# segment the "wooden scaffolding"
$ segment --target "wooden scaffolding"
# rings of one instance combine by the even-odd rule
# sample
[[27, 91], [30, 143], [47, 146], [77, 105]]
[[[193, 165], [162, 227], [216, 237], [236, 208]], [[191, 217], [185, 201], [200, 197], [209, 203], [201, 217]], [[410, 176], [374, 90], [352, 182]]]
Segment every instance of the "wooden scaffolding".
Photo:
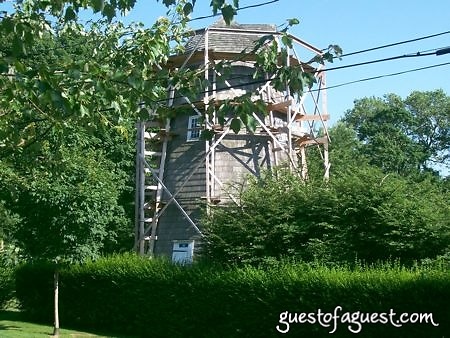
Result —
[[[234, 25], [228, 26], [217, 24], [197, 31], [186, 48], [186, 54], [172, 57], [167, 65], [172, 68], [199, 67], [204, 70], [204, 77], [210, 84], [203, 93], [199, 103], [194, 104], [188, 99], [169, 88], [168, 107], [181, 104], [190, 106], [194, 115], [202, 116], [205, 122], [202, 128], [207, 129], [215, 135], [209, 141], [198, 141], [204, 144], [202, 159], [192, 166], [190, 173], [181, 177], [177, 189], [172, 191], [165, 183], [169, 144], [174, 136], [171, 130], [171, 119], [161, 120], [157, 112], [153, 113], [148, 121], [138, 123], [137, 128], [135, 249], [141, 255], [154, 255], [159, 233], [164, 230], [160, 224], [161, 218], [170, 206], [175, 207], [187, 222], [188, 226], [201, 238], [201, 227], [177, 198], [200, 167], [205, 171], [204, 194], [203, 199], [210, 205], [228, 201], [218, 198], [218, 191], [226, 191], [225, 187], [229, 182], [224, 182], [217, 170], [217, 149], [227, 137], [234, 134], [230, 127], [230, 120], [221, 126], [213, 109], [225, 99], [239, 96], [246, 92], [245, 86], [236, 87], [226, 79], [219, 89], [215, 78], [222, 75], [215, 68], [216, 63], [225, 60], [247, 67], [252, 67], [257, 57], [249, 53], [243, 56], [242, 49], [264, 36], [272, 36], [279, 41], [283, 35], [272, 26], [266, 25]], [[259, 125], [251, 136], [266, 138], [270, 149], [270, 161], [272, 167], [284, 164], [297, 171], [304, 180], [308, 175], [306, 147], [318, 146], [323, 160], [324, 178], [328, 179], [330, 165], [328, 155], [329, 136], [327, 122], [330, 118], [327, 108], [325, 72], [322, 65], [313, 66], [300, 60], [323, 55], [322, 51], [295, 36], [289, 35], [293, 43], [287, 54], [286, 64], [301, 67], [306, 72], [312, 73], [316, 81], [315, 85], [300, 96], [291, 94], [288, 87], [282, 92], [273, 89], [270, 76], [257, 87], [257, 98], [266, 102], [267, 112], [253, 112], [253, 117]], [[242, 46], [220, 47], [230, 42], [239, 45], [236, 41], [243, 41]], [[237, 202], [234, 195], [227, 190], [228, 200]], [[207, 111], [213, 111], [210, 117]]]

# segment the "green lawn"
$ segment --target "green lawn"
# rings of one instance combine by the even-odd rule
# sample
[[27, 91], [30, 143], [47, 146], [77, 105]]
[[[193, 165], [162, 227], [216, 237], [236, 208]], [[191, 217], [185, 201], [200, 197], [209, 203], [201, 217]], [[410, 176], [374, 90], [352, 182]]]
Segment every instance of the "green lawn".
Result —
[[[0, 338], [14, 338], [18, 337], [35, 338], [45, 338], [52, 337], [53, 328], [52, 326], [33, 323], [25, 321], [22, 314], [17, 311], [0, 311]], [[60, 331], [60, 337], [65, 338], [91, 337], [102, 338], [108, 337], [113, 338], [125, 338], [124, 336], [110, 335], [101, 335], [75, 330], [71, 330], [62, 328]]]

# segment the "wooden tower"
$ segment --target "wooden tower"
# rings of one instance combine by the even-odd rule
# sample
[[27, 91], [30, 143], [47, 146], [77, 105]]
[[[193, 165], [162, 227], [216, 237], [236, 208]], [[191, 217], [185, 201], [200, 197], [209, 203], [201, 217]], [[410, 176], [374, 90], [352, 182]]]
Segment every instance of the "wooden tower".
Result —
[[[228, 27], [221, 21], [209, 27], [198, 31], [187, 44], [185, 54], [175, 56], [169, 61], [172, 67], [197, 67], [205, 70], [204, 75], [211, 85], [196, 104], [170, 90], [169, 106], [188, 105], [192, 113], [161, 121], [157, 117], [138, 124], [137, 133], [136, 184], [136, 214], [135, 249], [142, 255], [167, 255], [175, 261], [191, 261], [202, 237], [200, 219], [202, 206], [219, 205], [236, 201], [235, 188], [244, 186], [247, 175], [259, 175], [262, 170], [284, 165], [299, 171], [304, 180], [307, 176], [306, 146], [320, 146], [324, 165], [324, 177], [328, 178], [329, 173], [327, 121], [329, 117], [327, 110], [325, 73], [320, 65], [316, 68], [301, 62], [301, 59], [309, 60], [312, 56], [320, 56], [324, 52], [291, 35], [294, 47], [288, 52], [286, 63], [296, 65], [314, 74], [316, 85], [299, 97], [291, 94], [288, 89], [282, 92], [273, 89], [268, 75], [267, 81], [256, 84], [251, 82], [256, 55], [248, 54], [242, 58], [242, 51], [251, 49], [261, 37], [271, 35], [278, 40], [283, 35], [277, 31], [275, 26], [263, 24], [232, 24]], [[259, 98], [267, 103], [267, 112], [254, 112], [253, 116], [259, 124], [254, 132], [242, 131], [236, 134], [230, 129], [229, 122], [220, 127], [214, 112], [201, 127], [199, 120], [209, 108], [225, 99], [256, 91]], [[232, 61], [232, 73], [226, 83], [218, 83], [215, 79], [219, 74], [209, 66], [223, 60]], [[200, 135], [204, 127], [213, 131], [215, 136], [209, 141], [201, 140]], [[322, 130], [322, 137], [316, 136], [318, 129]]]

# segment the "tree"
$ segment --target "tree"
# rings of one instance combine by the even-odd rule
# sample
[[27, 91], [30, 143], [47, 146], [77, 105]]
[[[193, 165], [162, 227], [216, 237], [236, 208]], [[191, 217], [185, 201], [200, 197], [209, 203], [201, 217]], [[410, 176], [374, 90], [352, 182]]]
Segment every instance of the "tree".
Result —
[[[90, 26], [88, 30], [78, 26], [56, 28], [56, 38], [51, 32], [44, 32], [40, 41], [35, 41], [32, 54], [14, 57], [14, 66], [9, 66], [13, 74], [1, 76], [3, 90], [0, 100], [0, 109], [2, 116], [0, 128], [3, 138], [3, 150], [10, 153], [34, 143], [52, 129], [63, 137], [66, 127], [74, 124], [91, 129], [106, 127], [115, 128], [125, 133], [124, 126], [130, 118], [137, 119], [139, 110], [137, 103], [143, 102], [152, 107], [164, 95], [168, 79], [160, 72], [155, 72], [154, 67], [170, 53], [168, 47], [169, 23], [161, 19], [153, 29], [141, 30], [136, 26], [125, 27], [120, 24], [108, 25], [105, 20]], [[38, 55], [46, 55], [46, 60], [40, 60]], [[4, 51], [4, 61], [10, 51]], [[119, 41], [129, 36], [125, 42]], [[12, 43], [10, 49], [15, 50]], [[16, 129], [19, 121], [20, 128]]]
[[[68, 107], [73, 103], [83, 109], [83, 94], [91, 102], [100, 98], [94, 93], [84, 94], [82, 90], [89, 91], [85, 84], [78, 94], [71, 97], [60, 94], [73, 89], [71, 84], [66, 86], [65, 78], [53, 83], [59, 91], [52, 89], [46, 78], [39, 76], [35, 78], [21, 78], [7, 81], [5, 90], [0, 97], [4, 106], [5, 115], [1, 122], [1, 132], [5, 137], [0, 162], [5, 169], [0, 172], [1, 197], [8, 212], [20, 215], [22, 221], [13, 227], [9, 226], [7, 240], [19, 246], [29, 259], [45, 259], [56, 263], [55, 276], [55, 334], [60, 327], [57, 313], [58, 271], [60, 265], [97, 257], [108, 247], [115, 248], [114, 241], [130, 239], [132, 232], [132, 216], [126, 214], [124, 207], [132, 208], [132, 192], [129, 188], [133, 173], [134, 159], [133, 124], [132, 114], [120, 114], [104, 117], [103, 123], [95, 124], [96, 118], [87, 116], [79, 117]], [[46, 69], [64, 69], [67, 60], [78, 59], [90, 59], [99, 64], [103, 54], [94, 60], [92, 56], [93, 36], [106, 37], [95, 28], [90, 37], [78, 36], [70, 31], [62, 32], [56, 37], [49, 34], [33, 46], [34, 54], [19, 60], [28, 70], [45, 73]], [[113, 96], [115, 91], [120, 91], [121, 83], [103, 95], [104, 103], [115, 104], [106, 101], [108, 95]], [[95, 90], [101, 88], [101, 81], [97, 81]]]
[[[41, 80], [36, 82], [49, 90], [43, 90], [39, 96], [32, 90], [19, 92], [21, 96], [9, 97], [10, 92], [29, 81], [35, 89], [34, 80], [18, 79], [11, 82], [4, 92], [0, 94], [0, 98], [4, 103], [6, 116], [0, 120], [0, 133], [6, 137], [1, 154], [0, 160], [14, 175], [14, 183], [3, 187], [3, 199], [23, 217], [32, 217], [26, 205], [27, 200], [20, 194], [29, 194], [26, 189], [19, 192], [13, 192], [20, 186], [30, 188], [40, 180], [48, 177], [49, 173], [60, 171], [63, 176], [68, 167], [63, 163], [70, 161], [73, 165], [82, 168], [90, 163], [84, 163], [89, 157], [98, 158], [96, 164], [106, 172], [102, 177], [115, 180], [117, 184], [108, 187], [104, 184], [98, 187], [96, 192], [117, 195], [120, 200], [130, 193], [124, 183], [132, 182], [134, 144], [132, 139], [134, 122], [129, 114], [122, 114], [116, 117], [116, 121], [121, 119], [120, 127], [111, 121], [96, 125], [87, 118], [77, 119], [65, 109], [63, 98], [43, 84]], [[33, 52], [21, 61], [25, 67], [37, 71], [50, 68], [63, 68], [67, 59], [93, 59], [92, 50], [94, 43], [91, 37], [74, 35], [72, 31], [58, 32], [56, 36], [48, 34], [33, 46]], [[46, 209], [45, 202], [37, 209], [51, 219], [52, 211]], [[56, 97], [52, 104], [46, 103], [45, 96], [52, 96]], [[55, 187], [68, 183], [53, 178]], [[109, 238], [117, 237], [112, 233], [122, 227], [110, 228]], [[7, 54], [12, 45], [5, 42], [3, 52]], [[4, 170], [3, 181], [13, 178]], [[20, 141], [22, 145], [16, 146], [14, 140]], [[61, 205], [65, 205], [64, 198], [60, 198]], [[117, 217], [126, 218], [119, 213]], [[85, 152], [87, 157], [80, 156]], [[25, 203], [21, 204], [20, 197]], [[125, 222], [121, 220], [118, 225]]]
[[[71, 262], [100, 254], [107, 238], [116, 235], [124, 219], [124, 212], [118, 201], [126, 198], [126, 179], [123, 174], [131, 162], [123, 157], [131, 147], [120, 147], [117, 141], [121, 138], [130, 146], [133, 123], [140, 118], [146, 119], [150, 110], [156, 111], [163, 119], [168, 111], [165, 103], [169, 86], [193, 99], [208, 85], [201, 71], [166, 67], [169, 56], [182, 50], [188, 31], [187, 22], [196, 1], [180, 0], [162, 0], [169, 10], [167, 17], [159, 19], [151, 28], [144, 28], [141, 24], [123, 25], [117, 18], [117, 14], [131, 9], [136, 0], [107, 1], [89, 0], [26, 0], [17, 2], [16, 10], [13, 14], [4, 13], [0, 15], [1, 46], [0, 54], [0, 165], [8, 169], [0, 173], [1, 199], [8, 208], [24, 219], [14, 233], [14, 237], [27, 251], [29, 255], [59, 262]], [[272, 46], [268, 49], [263, 41], [254, 48], [261, 56], [255, 68], [257, 72], [271, 72], [275, 87], [288, 82], [292, 94], [301, 93], [304, 86], [312, 83], [312, 75], [302, 73], [302, 65], [290, 67], [279, 63], [276, 56], [280, 49], [285, 55], [291, 42], [286, 33], [289, 26], [297, 24], [299, 20], [289, 20], [280, 46], [271, 37]], [[259, 102], [252, 102], [250, 94], [236, 99], [240, 108], [233, 110], [233, 130], [238, 132], [244, 120], [249, 128], [254, 124], [250, 117], [254, 110], [265, 110]], [[231, 22], [240, 1], [215, 0], [210, 3], [213, 13], [221, 12], [226, 22]], [[82, 25], [78, 19], [79, 10], [89, 8], [103, 17], [99, 22]], [[340, 51], [332, 45], [329, 53], [310, 62], [332, 60], [331, 50]], [[55, 297], [57, 296], [58, 274], [56, 269], [55, 278]], [[60, 329], [56, 315], [55, 334]], [[230, 65], [223, 63], [216, 66], [223, 69]], [[34, 236], [30, 241], [30, 231]]]
[[393, 172], [405, 175], [420, 171], [429, 171], [435, 170], [437, 165], [449, 166], [449, 153], [450, 145], [449, 138], [450, 112], [449, 105], [450, 99], [441, 89], [430, 92], [413, 92], [404, 100], [393, 94], [386, 95], [383, 99], [377, 98], [365, 98], [355, 101], [355, 106], [345, 114], [343, 121], [356, 131], [358, 138], [363, 144], [362, 151], [369, 159], [371, 163], [381, 168], [386, 172]]
[[159, 99], [167, 86], [168, 78], [153, 68], [170, 54], [170, 37], [179, 38], [184, 26], [171, 24], [168, 19], [162, 19], [150, 29], [144, 29], [138, 25], [126, 27], [119, 23], [107, 24], [111, 18], [111, 3], [103, 6], [103, 13], [108, 18], [86, 28], [74, 21], [73, 8], [81, 2], [67, 2], [63, 18], [58, 14], [59, 25], [50, 27], [44, 14], [56, 14], [54, 5], [62, 2], [51, 2], [51, 9], [42, 11], [44, 2], [25, 1], [14, 14], [1, 18], [2, 40], [6, 41], [2, 46], [0, 64], [2, 90], [0, 94], [0, 127], [1, 143], [0, 164], [7, 169], [0, 174], [2, 208], [6, 204], [8, 212], [15, 211], [23, 220], [7, 234], [32, 258], [50, 260], [57, 264], [55, 271], [55, 336], [59, 331], [58, 299], [59, 265], [96, 257], [101, 253], [105, 244], [114, 240], [121, 228], [130, 233], [123, 208], [119, 203], [126, 192], [125, 184], [131, 176], [123, 173], [130, 168], [129, 150], [133, 148], [133, 125], [138, 115], [137, 102], [152, 103]]
[[438, 165], [444, 165], [449, 167], [450, 151], [450, 97], [445, 94], [443, 90], [437, 90], [433, 91], [423, 92], [416, 91], [412, 92], [404, 101], [407, 110], [410, 111], [413, 117], [413, 123], [410, 133], [412, 139], [421, 146], [423, 150], [427, 155], [427, 166]]
[[8, 249], [12, 248], [11, 241], [12, 243], [12, 237], [11, 235], [14, 228], [20, 222], [20, 218], [15, 214], [10, 211], [5, 205], [5, 201], [0, 201], [0, 261], [5, 265], [13, 265], [8, 262], [14, 261], [14, 257], [9, 255], [10, 253]]

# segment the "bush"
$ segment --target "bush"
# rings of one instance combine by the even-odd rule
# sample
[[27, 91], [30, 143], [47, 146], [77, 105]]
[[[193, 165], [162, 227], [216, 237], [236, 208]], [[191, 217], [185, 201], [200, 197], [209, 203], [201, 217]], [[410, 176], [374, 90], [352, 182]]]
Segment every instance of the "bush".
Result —
[[0, 309], [3, 309], [13, 297], [14, 293], [14, 284], [13, 269], [9, 267], [0, 267]]
[[[397, 313], [432, 313], [437, 327], [427, 324], [408, 324], [400, 328], [379, 324], [363, 324], [362, 337], [441, 337], [450, 331], [448, 298], [450, 300], [450, 277], [448, 270], [428, 269], [408, 269], [397, 266], [361, 267], [354, 270], [294, 263], [277, 263], [264, 269], [254, 267], [226, 268], [201, 264], [186, 266], [175, 265], [163, 260], [149, 260], [131, 256], [117, 256], [85, 264], [71, 266], [61, 271], [60, 312], [62, 325], [75, 325], [79, 327], [101, 329], [148, 337], [264, 337], [277, 336], [276, 326], [279, 325], [280, 313], [285, 311], [296, 312], [333, 312], [337, 306], [341, 306], [344, 312], [389, 312], [391, 308]], [[36, 314], [40, 311], [49, 311], [47, 320], [51, 320], [52, 297], [49, 293], [52, 277], [46, 267], [34, 265], [20, 267], [17, 276], [17, 293], [26, 310]], [[319, 325], [292, 323], [289, 333], [294, 336], [330, 337], [331, 328], [324, 328]], [[347, 325], [341, 324], [333, 337], [349, 337]], [[28, 282], [32, 278], [38, 278], [37, 282]]]
[[426, 180], [419, 182], [392, 174], [386, 175], [376, 167], [362, 166], [341, 173], [328, 182], [313, 178], [305, 182], [293, 174], [281, 172], [267, 175], [259, 180], [254, 179], [247, 190], [241, 194], [240, 206], [230, 204], [222, 207], [213, 207], [203, 221], [206, 237], [202, 254], [209, 259], [226, 264], [258, 264], [268, 260], [278, 260], [284, 257], [293, 257], [305, 261], [318, 261], [336, 264], [351, 263], [358, 259], [370, 263], [399, 258], [404, 264], [411, 264], [415, 261], [444, 254], [450, 245], [449, 193], [442, 190], [438, 185]]
[[23, 264], [16, 268], [15, 275], [16, 296], [20, 303], [20, 307], [35, 320], [51, 322], [53, 321], [53, 297], [54, 283], [53, 276], [55, 268], [53, 264], [42, 262], [31, 263]]

